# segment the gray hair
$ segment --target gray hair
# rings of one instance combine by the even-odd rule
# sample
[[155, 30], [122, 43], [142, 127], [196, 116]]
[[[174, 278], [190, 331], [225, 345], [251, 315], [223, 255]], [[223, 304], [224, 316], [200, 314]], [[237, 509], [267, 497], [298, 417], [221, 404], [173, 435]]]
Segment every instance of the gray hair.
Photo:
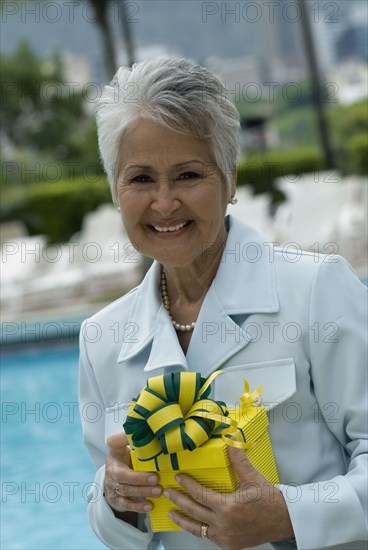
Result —
[[234, 104], [226, 97], [225, 88], [220, 79], [208, 70], [187, 59], [167, 56], [161, 56], [150, 60], [134, 64], [132, 68], [120, 67], [109, 85], [105, 87], [97, 106], [97, 121], [99, 148], [102, 160], [109, 182], [114, 203], [117, 203], [116, 190], [119, 151], [125, 135], [138, 119], [145, 118], [167, 127], [208, 141], [212, 155], [217, 166], [222, 173], [230, 190], [234, 170], [237, 162], [239, 150], [239, 114]]

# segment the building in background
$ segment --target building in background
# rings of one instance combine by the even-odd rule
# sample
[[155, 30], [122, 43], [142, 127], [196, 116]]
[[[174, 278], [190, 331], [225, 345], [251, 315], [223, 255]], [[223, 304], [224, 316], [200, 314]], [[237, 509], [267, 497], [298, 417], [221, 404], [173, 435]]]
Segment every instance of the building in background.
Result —
[[278, 2], [272, 5], [272, 10], [264, 13], [260, 25], [260, 45], [262, 49], [261, 64], [263, 79], [279, 82], [295, 81], [302, 80], [306, 77], [306, 60], [303, 48], [300, 23], [297, 12], [290, 9], [285, 9], [288, 5], [282, 2]]
[[[316, 38], [320, 40], [324, 38], [331, 53], [331, 62], [329, 68], [333, 65], [337, 65], [344, 62], [348, 59], [354, 58], [368, 63], [368, 7], [366, 2], [359, 0], [352, 0], [348, 3], [344, 2], [338, 2], [336, 6], [338, 10], [334, 17], [328, 18], [322, 22], [321, 31], [317, 33]], [[322, 46], [319, 50], [320, 55], [323, 55], [324, 50]]]
[[327, 78], [328, 82], [332, 83], [333, 89], [336, 94], [335, 98], [341, 105], [349, 105], [368, 97], [368, 67], [367, 63], [356, 58], [351, 58], [333, 68], [327, 73]]
[[342, 33], [336, 41], [336, 46], [337, 56], [340, 61], [343, 61], [347, 59], [354, 58], [360, 59], [368, 62], [368, 35], [366, 26], [362, 24], [348, 26]]
[[[336, 3], [323, 1], [315, 2], [306, 2], [308, 15], [310, 19], [320, 69], [322, 74], [348, 59], [354, 58], [368, 63], [368, 13], [367, 3], [361, 0], [351, 0], [348, 2], [340, 1]], [[278, 2], [273, 5], [273, 9], [264, 15], [260, 24], [260, 43], [262, 47], [260, 62], [264, 79], [268, 78], [281, 82], [299, 81], [307, 78], [308, 73], [299, 12], [297, 2]]]

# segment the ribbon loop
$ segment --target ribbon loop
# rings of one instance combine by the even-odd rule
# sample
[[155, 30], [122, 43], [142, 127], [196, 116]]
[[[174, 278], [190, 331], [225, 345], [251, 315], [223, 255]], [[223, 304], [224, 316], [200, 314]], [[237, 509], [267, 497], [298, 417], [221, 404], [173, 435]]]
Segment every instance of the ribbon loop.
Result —
[[[251, 446], [244, 441], [244, 437], [235, 420], [231, 419], [225, 403], [207, 398], [211, 391], [211, 384], [218, 375], [227, 372], [219, 370], [215, 372], [206, 379], [202, 378], [199, 373], [191, 372], [181, 372], [158, 376], [148, 379], [146, 387], [142, 390], [138, 397], [130, 403], [127, 418], [123, 426], [131, 446], [135, 449], [138, 459], [143, 461], [155, 458], [161, 454], [172, 454], [185, 450], [193, 450], [202, 445], [213, 436], [221, 436], [226, 444], [246, 449]], [[247, 408], [254, 405], [262, 390], [261, 386], [250, 394], [248, 381], [244, 381], [244, 392], [240, 399], [242, 415], [246, 412]], [[229, 434], [235, 436], [237, 441], [228, 438]]]

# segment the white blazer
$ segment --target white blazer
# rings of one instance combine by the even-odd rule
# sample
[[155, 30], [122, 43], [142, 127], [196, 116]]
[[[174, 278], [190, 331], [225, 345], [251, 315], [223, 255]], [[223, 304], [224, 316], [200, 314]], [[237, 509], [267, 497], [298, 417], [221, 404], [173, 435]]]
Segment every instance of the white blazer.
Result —
[[[160, 265], [155, 262], [139, 286], [86, 321], [82, 327], [80, 341], [80, 407], [85, 443], [97, 468], [96, 483], [90, 494], [89, 515], [93, 531], [110, 548], [152, 548], [159, 543], [166, 549], [217, 548], [210, 540], [196, 538], [185, 532], [153, 533], [142, 523], [139, 530], [116, 518], [102, 495], [107, 436], [121, 430], [131, 398], [136, 397], [146, 383], [148, 377], [182, 369], [200, 372], [205, 377], [220, 367], [232, 373], [214, 381], [213, 397], [233, 406], [238, 400], [243, 378], [247, 379], [253, 389], [260, 385], [264, 387], [263, 402], [269, 411], [269, 430], [283, 492], [294, 529], [298, 549], [319, 549], [339, 545], [347, 549], [362, 548], [367, 536], [367, 360], [366, 354], [367, 290], [343, 258], [296, 251], [293, 246], [274, 249], [265, 237], [233, 216], [228, 216], [229, 232], [219, 269], [203, 303], [186, 355], [179, 345], [174, 328], [161, 301], [159, 289]], [[273, 545], [278, 548], [293, 548], [286, 542]]]

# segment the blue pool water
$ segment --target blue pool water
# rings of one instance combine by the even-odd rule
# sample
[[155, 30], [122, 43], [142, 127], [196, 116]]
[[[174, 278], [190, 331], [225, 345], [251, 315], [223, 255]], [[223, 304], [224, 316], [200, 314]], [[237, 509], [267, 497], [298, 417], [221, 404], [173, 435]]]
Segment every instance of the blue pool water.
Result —
[[5, 550], [19, 549], [30, 550], [99, 550], [105, 548], [90, 529], [86, 512], [86, 496], [88, 488], [94, 477], [94, 468], [83, 445], [77, 405], [78, 347], [61, 345], [56, 346], [21, 349], [16, 352], [3, 354], [1, 362], [2, 414], [1, 446], [2, 452], [1, 472], [2, 500], [0, 549]]

